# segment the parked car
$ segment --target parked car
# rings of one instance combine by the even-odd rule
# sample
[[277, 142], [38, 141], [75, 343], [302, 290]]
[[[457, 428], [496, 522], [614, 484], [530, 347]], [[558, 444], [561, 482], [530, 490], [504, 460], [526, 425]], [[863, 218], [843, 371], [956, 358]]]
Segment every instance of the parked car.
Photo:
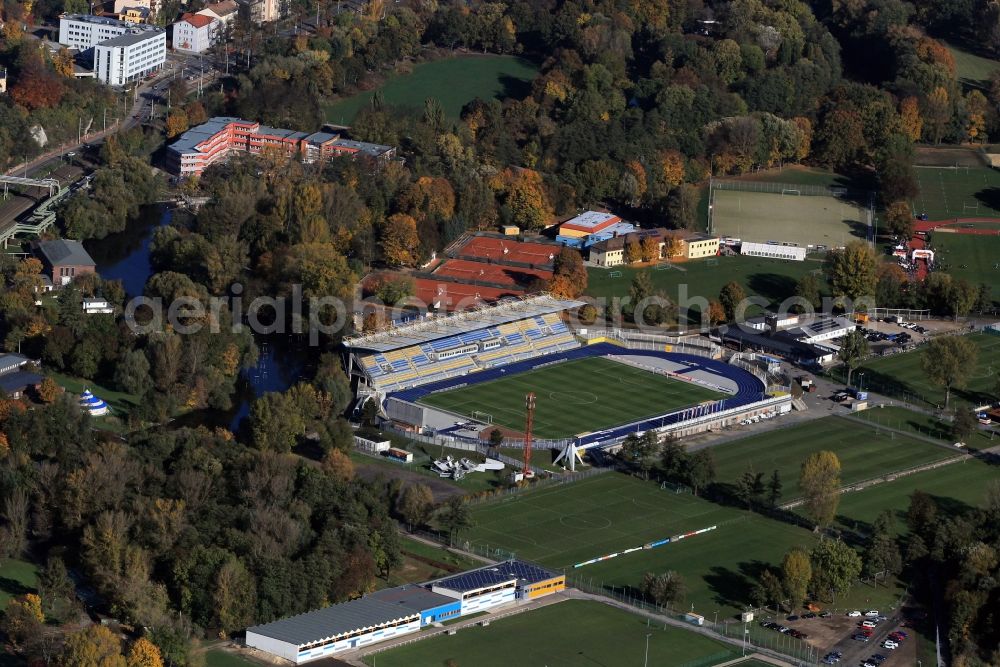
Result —
[[867, 617], [878, 617], [880, 614], [878, 610], [869, 610], [863, 613]]
[[863, 620], [860, 625], [865, 628], [874, 628], [878, 625], [875, 621], [871, 620]]
[[894, 650], [898, 648], [899, 644], [891, 640], [888, 639], [883, 642], [882, 647], [890, 650]]
[[863, 612], [856, 610], [852, 611], [851, 611], [846, 614], [849, 617], [861, 617]]

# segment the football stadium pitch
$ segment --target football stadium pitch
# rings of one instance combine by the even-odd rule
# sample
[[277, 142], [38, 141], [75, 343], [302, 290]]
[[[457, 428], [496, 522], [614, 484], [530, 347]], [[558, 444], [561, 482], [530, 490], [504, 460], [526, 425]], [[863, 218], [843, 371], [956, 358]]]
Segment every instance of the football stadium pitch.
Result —
[[713, 193], [712, 232], [724, 237], [739, 238], [744, 241], [759, 242], [775, 241], [796, 244], [803, 247], [810, 245], [824, 245], [831, 248], [843, 246], [851, 240], [868, 238], [867, 211], [848, 200], [830, 196], [816, 195], [782, 194], [778, 192], [757, 192], [715, 189]]
[[941, 269], [956, 279], [964, 279], [974, 286], [984, 283], [990, 286], [993, 300], [1000, 301], [1000, 225], [997, 225], [998, 235], [994, 236], [950, 233], [939, 230], [932, 233], [931, 241], [936, 253], [936, 259]]
[[421, 398], [419, 402], [471, 418], [473, 412], [490, 414], [493, 423], [519, 432], [523, 431], [525, 418], [525, 397], [528, 392], [536, 393], [536, 407], [533, 433], [536, 437], [558, 439], [626, 423], [705, 401], [725, 398], [724, 394], [690, 383], [677, 380], [600, 357], [592, 357], [564, 362], [486, 382], [430, 394]]
[[860, 424], [852, 420], [833, 416], [747, 438], [714, 448], [718, 483], [730, 485], [734, 488], [740, 477], [749, 467], [756, 473], [763, 473], [765, 481], [770, 480], [773, 471], [778, 470], [782, 485], [781, 501], [788, 501], [803, 496], [798, 482], [801, 465], [811, 453], [822, 450], [832, 451], [839, 457], [842, 466], [841, 479], [845, 486], [893, 472], [948, 458], [957, 453], [919, 439], [890, 432], [876, 425]]
[[926, 214], [930, 220], [942, 220], [963, 217], [1000, 217], [1000, 202], [996, 194], [1000, 188], [1000, 172], [992, 168], [980, 167], [917, 167], [915, 171], [918, 181], [919, 193], [912, 203], [914, 214]]
[[739, 658], [740, 649], [682, 629], [648, 624], [644, 618], [598, 602], [582, 600], [568, 600], [494, 621], [487, 627], [467, 627], [450, 636], [444, 634], [394, 649], [365, 657], [366, 664], [382, 667], [411, 667], [417, 665], [448, 665], [487, 667], [507, 667], [515, 662], [528, 666], [573, 667], [581, 665], [607, 665], [642, 664], [646, 657], [646, 639], [648, 634], [648, 664], [678, 667], [695, 664], [704, 667]]

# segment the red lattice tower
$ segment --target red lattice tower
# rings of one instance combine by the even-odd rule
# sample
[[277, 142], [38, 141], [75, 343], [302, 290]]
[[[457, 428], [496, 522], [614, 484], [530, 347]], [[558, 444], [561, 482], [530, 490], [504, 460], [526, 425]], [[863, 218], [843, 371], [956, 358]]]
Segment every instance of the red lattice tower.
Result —
[[532, 392], [526, 395], [525, 403], [526, 411], [526, 417], [524, 447], [524, 468], [523, 472], [526, 477], [531, 475], [531, 470], [530, 465], [532, 446], [532, 436], [533, 418], [536, 405], [536, 395]]

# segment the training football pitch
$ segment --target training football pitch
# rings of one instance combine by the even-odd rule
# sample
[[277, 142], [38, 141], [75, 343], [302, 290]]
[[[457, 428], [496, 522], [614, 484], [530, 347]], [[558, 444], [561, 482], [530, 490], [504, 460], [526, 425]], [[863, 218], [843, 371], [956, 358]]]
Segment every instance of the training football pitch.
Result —
[[919, 193], [913, 202], [913, 210], [915, 214], [926, 214], [930, 220], [940, 220], [963, 217], [1000, 217], [1000, 172], [991, 168], [979, 167], [918, 167], [914, 170], [918, 178]]
[[[765, 518], [734, 507], [725, 507], [691, 495], [660, 488], [659, 484], [612, 472], [568, 484], [521, 493], [503, 501], [478, 505], [472, 508], [473, 527], [462, 533], [461, 539], [488, 549], [500, 559], [513, 550], [515, 555], [562, 571], [598, 589], [636, 592], [645, 573], [674, 570], [683, 576], [688, 590], [687, 603], [703, 614], [719, 609], [723, 614], [735, 613], [747, 605], [754, 578], [763, 565], [779, 563], [785, 552], [795, 545], [809, 548], [816, 538], [806, 529]], [[717, 524], [717, 529], [652, 549], [645, 549], [575, 569], [575, 563]]]
[[486, 382], [430, 394], [421, 398], [419, 402], [465, 416], [472, 416], [473, 412], [486, 413], [492, 416], [493, 423], [517, 431], [523, 431], [525, 418], [525, 397], [528, 392], [536, 393], [536, 406], [533, 434], [540, 438], [558, 439], [634, 421], [705, 401], [723, 398], [724, 394], [690, 383], [677, 380], [600, 357], [593, 357], [564, 362]]
[[931, 241], [936, 254], [935, 259], [941, 269], [956, 279], [964, 279], [974, 286], [984, 283], [990, 286], [993, 300], [1000, 301], [1000, 224], [997, 228], [998, 235], [993, 236], [950, 233], [939, 230], [932, 233]]
[[[382, 667], [410, 667], [418, 665], [449, 665], [484, 667], [506, 667], [515, 663], [526, 666], [575, 667], [582, 665], [604, 665], [645, 664], [679, 667], [694, 664], [706, 667], [734, 659], [740, 656], [740, 649], [682, 629], [654, 624], [650, 626], [644, 618], [598, 602], [582, 600], [567, 600], [489, 623], [488, 627], [467, 627], [450, 636], [444, 634], [364, 658], [367, 664]], [[646, 652], [648, 634], [648, 657]]]
[[[923, 350], [919, 350], [871, 360], [853, 372], [854, 382], [862, 382], [864, 388], [906, 400], [922, 402], [930, 407], [943, 406], [945, 401], [945, 388], [930, 384], [923, 371], [921, 361]], [[958, 400], [976, 404], [994, 400], [997, 375], [1000, 370], [1000, 337], [983, 334], [976, 334], [967, 336], [979, 349], [976, 366], [969, 372], [967, 386], [952, 390], [952, 403]], [[833, 377], [841, 377], [842, 371], [838, 368], [830, 372]]]
[[781, 501], [788, 501], [802, 496], [798, 481], [801, 465], [812, 452], [824, 450], [835, 452], [841, 463], [841, 481], [847, 485], [954, 456], [955, 452], [919, 439], [888, 431], [876, 425], [861, 424], [846, 418], [833, 416], [743, 439], [712, 449], [716, 459], [717, 482], [734, 488], [741, 475], [749, 469], [764, 475], [765, 482], [769, 481], [773, 471], [777, 470], [782, 484]]
[[744, 241], [759, 242], [773, 241], [796, 244], [803, 247], [811, 245], [824, 245], [831, 248], [842, 246], [852, 240], [869, 238], [868, 212], [848, 200], [819, 195], [815, 196], [773, 192], [758, 192], [714, 189], [712, 196], [712, 233], [725, 237], [739, 238]]

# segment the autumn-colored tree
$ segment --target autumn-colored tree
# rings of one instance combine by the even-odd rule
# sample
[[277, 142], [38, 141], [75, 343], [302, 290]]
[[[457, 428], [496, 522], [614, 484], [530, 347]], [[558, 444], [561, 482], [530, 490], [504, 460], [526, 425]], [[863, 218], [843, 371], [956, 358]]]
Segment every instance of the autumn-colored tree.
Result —
[[850, 241], [844, 248], [830, 252], [827, 257], [827, 276], [835, 296], [845, 296], [851, 299], [873, 295], [877, 280], [876, 272], [879, 261], [874, 249], [864, 241]]
[[420, 242], [418, 237], [416, 220], [412, 216], [402, 213], [396, 213], [388, 218], [382, 228], [381, 235], [381, 244], [385, 261], [392, 266], [413, 266], [417, 260], [417, 251]]
[[239, 559], [234, 556], [228, 559], [219, 570], [216, 578], [213, 596], [219, 625], [224, 632], [228, 633], [247, 626], [252, 622], [257, 602], [256, 580]]
[[420, 483], [413, 483], [403, 489], [396, 502], [396, 510], [410, 527], [423, 525], [430, 517], [433, 506], [433, 492], [427, 485]]
[[163, 667], [163, 662], [159, 648], [155, 644], [145, 637], [141, 637], [133, 643], [126, 657], [126, 667]]
[[16, 598], [10, 599], [4, 612], [2, 627], [15, 646], [28, 644], [38, 635], [45, 620], [40, 597], [35, 594], [29, 594]]
[[9, 90], [10, 97], [18, 104], [26, 108], [30, 111], [55, 107], [59, 104], [65, 91], [64, 85], [56, 76], [42, 64], [31, 64], [22, 70], [16, 82]]
[[809, 555], [806, 551], [798, 547], [793, 547], [785, 556], [782, 563], [782, 582], [789, 599], [791, 611], [795, 609], [805, 602], [808, 587], [812, 578], [812, 570]]
[[726, 316], [725, 309], [719, 301], [715, 300], [710, 300], [707, 312], [710, 327], [711, 326], [716, 326], [726, 320]]
[[636, 206], [640, 204], [648, 189], [648, 184], [646, 171], [643, 165], [635, 159], [626, 163], [622, 179], [623, 184], [627, 182], [628, 187], [622, 186], [621, 193], [623, 197], [630, 206]]
[[925, 126], [929, 134], [929, 139], [936, 143], [940, 143], [946, 128], [952, 116], [952, 106], [950, 97], [947, 90], [940, 86], [930, 92], [925, 101], [923, 112]]
[[8, 439], [6, 434], [0, 431], [0, 460], [3, 460], [10, 452], [10, 448]]
[[726, 320], [731, 321], [735, 320], [739, 306], [746, 298], [746, 294], [741, 285], [734, 281], [732, 281], [723, 286], [720, 292], [719, 302], [722, 306], [724, 311]]
[[53, 403], [61, 392], [62, 391], [60, 387], [52, 378], [46, 377], [40, 383], [37, 390], [38, 396], [41, 401], [48, 404]]
[[549, 289], [552, 293], [565, 298], [576, 298], [586, 290], [588, 279], [588, 275], [581, 256], [578, 252], [567, 247], [563, 247], [555, 258], [553, 264], [553, 277]]
[[54, 54], [52, 60], [55, 71], [62, 76], [69, 78], [74, 77], [74, 61], [73, 56], [68, 48], [63, 48]]
[[903, 99], [900, 104], [899, 112], [902, 130], [905, 135], [911, 142], [915, 142], [919, 140], [923, 129], [923, 120], [920, 113], [919, 104], [916, 97], [911, 96]]
[[630, 264], [638, 262], [642, 260], [642, 248], [638, 240], [628, 240], [625, 245], [625, 261]]
[[664, 246], [662, 253], [663, 258], [670, 258], [682, 255], [684, 244], [683, 240], [677, 234], [665, 234], [663, 238]]
[[795, 156], [798, 161], [802, 161], [810, 155], [813, 137], [813, 125], [809, 118], [798, 116], [791, 119], [799, 131], [798, 140], [795, 152]]
[[165, 123], [165, 128], [168, 139], [178, 136], [187, 130], [190, 126], [189, 119], [186, 111], [180, 107], [173, 107], [167, 116]]
[[538, 230], [545, 226], [552, 215], [552, 210], [547, 199], [542, 182], [541, 175], [534, 171], [522, 169], [507, 184], [505, 200], [511, 212], [513, 222], [528, 230]]
[[188, 121], [191, 126], [200, 125], [208, 120], [207, 112], [203, 104], [199, 101], [192, 101], [184, 107], [188, 117]]
[[886, 221], [890, 232], [895, 236], [899, 237], [905, 241], [912, 237], [914, 228], [913, 217], [909, 203], [904, 200], [891, 203], [886, 209]]
[[666, 185], [668, 189], [680, 184], [684, 181], [685, 169], [685, 162], [684, 157], [679, 151], [673, 150], [662, 151], [660, 158], [660, 175], [662, 182]]
[[652, 262], [660, 259], [660, 241], [656, 237], [648, 236], [641, 241], [641, 259], [645, 262]]
[[418, 220], [428, 216], [440, 219], [448, 219], [455, 214], [456, 196], [451, 184], [446, 178], [438, 177], [422, 176], [408, 188], [401, 193], [397, 202], [399, 209]]
[[950, 78], [954, 78], [956, 73], [956, 64], [953, 56], [950, 50], [942, 43], [930, 37], [924, 36], [916, 43], [916, 52], [918, 57], [924, 62], [931, 65], [937, 65], [943, 68]]
[[66, 640], [60, 660], [60, 666], [65, 667], [126, 667], [125, 657], [121, 655], [120, 641], [115, 633], [108, 627], [101, 625], [91, 625], [69, 635]]
[[966, 124], [966, 134], [970, 142], [974, 142], [984, 137], [986, 125], [986, 115], [989, 108], [989, 104], [985, 96], [978, 89], [973, 89], [965, 96], [967, 121]]
[[326, 455], [323, 460], [323, 470], [332, 477], [346, 483], [351, 481], [354, 477], [355, 471], [353, 463], [348, 455], [338, 449], [332, 448]]

